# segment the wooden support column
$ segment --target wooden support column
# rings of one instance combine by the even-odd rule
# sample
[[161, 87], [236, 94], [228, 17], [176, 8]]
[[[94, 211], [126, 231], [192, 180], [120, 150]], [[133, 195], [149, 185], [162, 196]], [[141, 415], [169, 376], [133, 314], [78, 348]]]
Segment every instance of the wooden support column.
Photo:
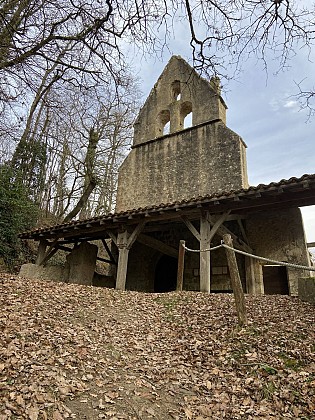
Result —
[[142, 230], [146, 222], [145, 221], [141, 221], [134, 230], [131, 234], [126, 229], [118, 233], [117, 240], [117, 245], [119, 252], [117, 273], [116, 282], [116, 290], [125, 290], [127, 273], [128, 263], [128, 259], [129, 251], [135, 241]]
[[258, 295], [262, 295], [266, 292], [264, 291], [263, 272], [263, 268], [259, 261], [255, 259], [252, 260], [254, 260], [253, 263], [255, 279], [255, 294]]
[[[212, 221], [209, 211], [202, 211], [200, 221], [200, 234], [197, 230], [193, 224], [185, 216], [181, 216], [183, 221], [191, 232], [200, 243], [200, 250], [209, 249], [211, 245], [211, 241], [214, 236], [220, 229], [230, 213], [230, 210], [221, 215], [216, 221]], [[206, 252], [200, 252], [200, 291], [210, 292], [210, 251]]]
[[247, 293], [253, 295], [257, 294], [256, 293], [255, 286], [255, 272], [254, 265], [255, 261], [253, 258], [245, 256], [245, 265], [246, 279], [246, 283]]
[[[200, 252], [200, 291], [210, 293], [210, 251], [206, 252]], [[210, 224], [208, 220], [209, 212], [202, 212], [200, 219], [200, 250], [210, 249], [210, 234], [211, 228]]]
[[263, 276], [262, 267], [258, 260], [250, 257], [245, 257], [246, 282], [247, 289], [247, 293], [254, 295], [263, 295], [264, 291]]
[[48, 246], [48, 241], [45, 239], [41, 239], [39, 243], [37, 256], [35, 264], [38, 265], [40, 265], [40, 263], [44, 258], [46, 252], [47, 244]]
[[119, 251], [118, 266], [117, 270], [116, 287], [117, 290], [125, 290], [126, 278], [127, 274], [128, 260], [129, 249], [127, 245], [128, 245], [128, 231], [126, 230], [118, 234], [117, 239], [117, 246]]

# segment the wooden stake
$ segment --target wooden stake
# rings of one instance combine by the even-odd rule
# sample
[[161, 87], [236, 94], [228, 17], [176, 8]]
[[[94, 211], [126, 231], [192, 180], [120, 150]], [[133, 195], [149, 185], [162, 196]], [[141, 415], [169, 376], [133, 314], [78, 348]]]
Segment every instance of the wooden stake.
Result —
[[[206, 252], [200, 252], [200, 292], [206, 292], [210, 293], [210, 251]], [[209, 249], [210, 247], [210, 224], [208, 220], [208, 212], [206, 212], [201, 214], [200, 223], [200, 250]]]
[[[225, 248], [226, 252], [227, 260], [229, 268], [231, 280], [234, 296], [239, 325], [242, 326], [247, 324], [247, 319], [245, 301], [244, 294], [241, 282], [238, 268], [235, 254], [234, 250], [226, 249]], [[224, 243], [233, 249], [233, 244], [231, 236], [232, 235], [226, 234], [223, 237]]]
[[182, 291], [183, 287], [184, 267], [185, 247], [184, 249], [185, 243], [185, 241], [184, 240], [180, 240], [178, 256], [178, 262], [177, 281], [177, 286], [176, 290], [178, 291]]

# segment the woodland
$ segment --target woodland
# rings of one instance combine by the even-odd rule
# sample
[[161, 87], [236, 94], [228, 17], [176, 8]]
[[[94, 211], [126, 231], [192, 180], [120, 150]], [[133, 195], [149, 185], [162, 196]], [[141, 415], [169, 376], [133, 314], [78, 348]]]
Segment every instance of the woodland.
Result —
[[[133, 123], [141, 102], [141, 84], [129, 63], [131, 55], [142, 57], [161, 57], [167, 51], [176, 28], [176, 22], [184, 22], [190, 35], [190, 42], [187, 46], [193, 66], [205, 77], [216, 75], [226, 80], [235, 76], [246, 64], [246, 59], [251, 56], [263, 61], [267, 69], [270, 54], [277, 59], [280, 69], [288, 65], [297, 50], [303, 48], [307, 50], [311, 59], [315, 35], [315, 6], [311, 2], [288, 0], [182, 0], [116, 1], [106, 0], [2, 0], [0, 4], [0, 239], [0, 258], [5, 265], [12, 268], [27, 258], [25, 251], [17, 238], [17, 233], [32, 227], [105, 214], [114, 210], [118, 168], [131, 143]], [[314, 88], [303, 83], [298, 85], [296, 94], [302, 107], [307, 108], [311, 117], [314, 112]]]

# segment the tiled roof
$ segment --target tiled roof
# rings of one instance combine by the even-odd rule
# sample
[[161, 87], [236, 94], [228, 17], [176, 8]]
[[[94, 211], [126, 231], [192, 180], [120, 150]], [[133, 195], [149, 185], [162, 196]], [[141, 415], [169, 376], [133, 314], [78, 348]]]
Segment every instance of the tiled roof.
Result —
[[20, 234], [20, 238], [31, 238], [36, 237], [45, 232], [56, 231], [64, 229], [78, 228], [82, 226], [89, 229], [90, 225], [98, 222], [101, 224], [107, 224], [107, 222], [120, 223], [124, 220], [139, 216], [151, 216], [163, 212], [193, 208], [201, 206], [214, 206], [218, 204], [226, 204], [232, 200], [239, 201], [243, 199], [258, 198], [260, 196], [263, 201], [265, 195], [271, 192], [275, 193], [276, 195], [286, 191], [290, 191], [294, 192], [297, 188], [300, 190], [314, 190], [314, 202], [310, 203], [315, 205], [315, 174], [305, 174], [299, 178], [295, 177], [288, 179], [283, 179], [278, 182], [272, 182], [269, 184], [261, 184], [244, 189], [234, 190], [190, 198], [168, 203], [161, 203], [157, 205], [143, 207], [95, 217], [83, 220], [77, 220], [66, 223], [40, 228]]

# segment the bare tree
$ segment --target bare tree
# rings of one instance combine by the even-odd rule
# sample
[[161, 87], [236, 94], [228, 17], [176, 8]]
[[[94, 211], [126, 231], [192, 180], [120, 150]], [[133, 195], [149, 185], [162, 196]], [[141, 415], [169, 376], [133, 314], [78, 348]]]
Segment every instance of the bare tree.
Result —
[[[78, 72], [88, 72], [98, 77], [104, 75], [103, 70], [97, 71], [101, 64], [112, 77], [119, 78], [118, 63], [123, 64], [123, 56], [121, 52], [122, 42], [136, 44], [145, 51], [157, 52], [162, 45], [168, 43], [170, 33], [178, 19], [187, 22], [190, 32], [190, 44], [194, 65], [201, 70], [225, 74], [227, 66], [233, 64], [237, 67], [250, 53], [266, 61], [269, 51], [276, 52], [282, 66], [290, 59], [296, 48], [313, 46], [315, 33], [314, 28], [315, 7], [312, 2], [301, 0], [156, 0], [143, 1], [125, 0], [100, 0], [96, 1], [70, 0], [31, 0], [25, 1], [3, 0], [0, 9], [0, 36], [2, 40], [0, 51], [0, 71], [14, 69], [21, 77], [25, 77], [25, 69], [40, 65], [44, 62], [54, 62]], [[71, 46], [63, 57], [58, 56], [66, 45]], [[162, 32], [165, 36], [160, 42]]]
[[[89, 185], [86, 155], [90, 140], [89, 133], [94, 132], [98, 139], [94, 162], [100, 162], [99, 156], [106, 153], [103, 168], [106, 174], [90, 193], [94, 201], [81, 207], [82, 213], [112, 208], [115, 196], [110, 193], [105, 203], [101, 197], [106, 197], [103, 191], [115, 188], [115, 176], [109, 175], [116, 172], [120, 154], [129, 136], [130, 124], [124, 127], [122, 115], [128, 110], [122, 100], [121, 89], [125, 89], [128, 56], [123, 54], [127, 45], [133, 45], [144, 53], [158, 53], [163, 46], [167, 47], [172, 29], [176, 31], [176, 23], [178, 19], [186, 24], [190, 33], [190, 45], [193, 64], [202, 73], [229, 77], [242, 66], [248, 56], [253, 55], [262, 60], [267, 65], [270, 53], [279, 58], [279, 66], [284, 68], [298, 47], [312, 49], [315, 36], [314, 22], [315, 16], [315, 5], [303, 0], [151, 0], [147, 1], [129, 0], [40, 0], [3, 0], [0, 5], [0, 132], [2, 139], [0, 158], [6, 161], [15, 148], [14, 160], [18, 163], [16, 156], [22, 145], [31, 152], [27, 166], [34, 165], [34, 176], [43, 177], [44, 172], [49, 173], [46, 184], [38, 190], [38, 200], [50, 199], [43, 207], [58, 209], [59, 216], [64, 216], [82, 196], [82, 190]], [[302, 105], [314, 110], [314, 89], [300, 84], [298, 94]], [[109, 107], [113, 102], [105, 98], [111, 89], [120, 101]], [[38, 146], [39, 161], [34, 160], [34, 146]], [[61, 171], [54, 175], [56, 168]]]
[[[23, 163], [26, 169], [31, 167], [30, 162], [32, 154], [34, 143], [39, 141], [45, 148], [46, 153], [45, 160], [43, 189], [37, 190], [38, 203], [45, 217], [52, 221], [70, 220], [78, 215], [83, 218], [114, 210], [118, 168], [132, 139], [132, 126], [136, 113], [138, 97], [136, 82], [126, 74], [119, 84], [115, 83], [105, 86], [99, 85], [88, 88], [66, 88], [56, 83], [46, 91], [29, 134], [28, 143], [22, 133], [23, 144], [27, 143], [29, 155], [22, 154], [17, 151], [13, 156], [12, 163], [16, 162]], [[34, 101], [40, 95], [36, 94]], [[30, 112], [34, 109], [31, 104]]]

